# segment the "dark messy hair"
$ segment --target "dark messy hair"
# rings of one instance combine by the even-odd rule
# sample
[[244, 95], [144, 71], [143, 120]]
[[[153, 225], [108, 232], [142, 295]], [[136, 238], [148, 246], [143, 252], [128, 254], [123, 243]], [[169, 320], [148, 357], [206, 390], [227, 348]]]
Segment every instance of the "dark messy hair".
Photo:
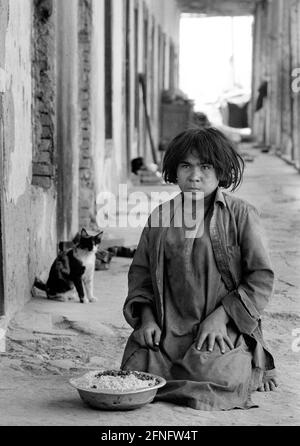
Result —
[[242, 181], [244, 170], [244, 162], [241, 156], [237, 152], [234, 142], [231, 141], [220, 131], [212, 126], [207, 128], [194, 128], [186, 130], [175, 137], [169, 144], [164, 157], [162, 170], [164, 179], [168, 183], [177, 183], [177, 169], [179, 165], [186, 157], [190, 153], [197, 155], [203, 163], [211, 164], [216, 171], [216, 175], [219, 181], [219, 186], [227, 189], [232, 186], [232, 192], [239, 186]]

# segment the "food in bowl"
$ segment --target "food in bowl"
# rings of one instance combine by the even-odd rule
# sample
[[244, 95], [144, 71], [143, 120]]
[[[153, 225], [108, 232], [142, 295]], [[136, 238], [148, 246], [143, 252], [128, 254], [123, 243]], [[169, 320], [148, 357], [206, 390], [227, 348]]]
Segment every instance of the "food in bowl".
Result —
[[106, 371], [95, 371], [89, 372], [77, 380], [77, 384], [82, 388], [105, 391], [104, 390], [120, 392], [126, 392], [155, 386], [160, 383], [157, 378], [135, 371], [124, 371], [108, 370]]
[[104, 410], [126, 410], [138, 408], [153, 401], [158, 390], [166, 384], [166, 380], [159, 376], [144, 372], [134, 371], [111, 370], [99, 371], [94, 370], [86, 373], [85, 375], [70, 380], [70, 384], [76, 388], [82, 400], [91, 407]]

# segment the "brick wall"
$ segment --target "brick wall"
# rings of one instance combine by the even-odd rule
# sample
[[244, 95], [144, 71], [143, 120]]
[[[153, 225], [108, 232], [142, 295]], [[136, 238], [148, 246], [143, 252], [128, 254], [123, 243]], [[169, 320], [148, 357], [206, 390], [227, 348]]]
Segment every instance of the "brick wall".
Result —
[[91, 48], [92, 26], [92, 0], [79, 0], [79, 32], [78, 36], [79, 42], [79, 96], [80, 118], [80, 151], [79, 174], [79, 226], [87, 228], [93, 228], [95, 215], [95, 194], [93, 160], [91, 137], [91, 111], [90, 107], [91, 101]]
[[33, 32], [32, 30], [33, 52], [32, 74], [33, 92], [33, 161], [32, 184], [47, 189], [51, 187], [55, 173], [54, 168], [55, 115], [55, 29], [54, 22], [52, 18], [53, 12], [53, 7], [52, 0], [34, 0]]

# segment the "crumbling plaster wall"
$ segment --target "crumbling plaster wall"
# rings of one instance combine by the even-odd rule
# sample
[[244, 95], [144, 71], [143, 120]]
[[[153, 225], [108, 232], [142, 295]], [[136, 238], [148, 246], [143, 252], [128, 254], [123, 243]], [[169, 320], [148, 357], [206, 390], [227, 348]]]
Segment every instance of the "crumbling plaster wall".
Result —
[[92, 147], [91, 134], [91, 97], [92, 93], [91, 88], [91, 67], [92, 63], [91, 54], [92, 28], [92, 4], [91, 0], [80, 0], [78, 6], [78, 23], [79, 27], [78, 31], [79, 67], [79, 98], [80, 120], [80, 150], [79, 173], [79, 226], [87, 228], [91, 227], [93, 218], [95, 214], [95, 201], [94, 168]]
[[125, 114], [125, 58], [125, 31], [124, 22], [126, 13], [125, 6], [125, 2], [122, 0], [115, 0], [113, 4], [113, 20], [112, 25], [113, 35], [112, 39], [113, 43], [112, 63], [113, 69], [113, 144], [114, 148], [111, 163], [112, 170], [111, 189], [116, 194], [118, 190], [118, 183], [126, 183], [127, 172], [126, 163], [126, 147], [125, 124], [126, 119]]
[[78, 0], [56, 0], [57, 34], [57, 62], [57, 138], [56, 142], [57, 146], [58, 184], [58, 236], [60, 240], [69, 240], [75, 235], [78, 230], [79, 222], [79, 178], [80, 156], [80, 135], [79, 82], [78, 25]]
[[90, 126], [91, 134], [91, 152], [93, 155], [93, 166], [95, 175], [94, 180], [95, 193], [96, 198], [100, 192], [107, 191], [111, 191], [117, 193], [119, 183], [126, 181], [126, 160], [124, 165], [125, 139], [124, 126], [125, 121], [124, 110], [124, 31], [123, 26], [125, 9], [123, 0], [114, 0], [112, 4], [112, 39], [113, 43], [112, 60], [113, 103], [112, 101], [113, 115], [113, 136], [112, 140], [105, 140], [105, 75], [104, 71], [105, 63], [104, 57], [105, 29], [104, 25], [105, 15], [105, 4], [104, 0], [92, 0], [91, 60], [90, 82], [91, 88], [90, 116], [91, 122]]
[[[300, 21], [300, 0], [291, 0], [287, 2], [283, 0], [274, 0], [257, 4], [255, 17], [254, 36], [252, 102], [252, 130], [259, 142], [275, 150], [276, 154], [295, 166], [299, 171], [300, 165], [299, 130], [300, 122], [299, 77], [298, 72], [300, 61], [299, 45], [300, 41], [299, 25]], [[259, 111], [255, 111], [258, 95], [258, 89], [263, 80], [268, 82], [267, 96], [264, 100], [264, 105]]]
[[102, 191], [107, 189], [110, 178], [110, 171], [105, 164], [105, 120], [102, 118], [105, 116], [104, 97], [104, 26], [100, 25], [104, 23], [104, 0], [92, 0], [92, 29], [91, 52], [91, 60], [92, 60], [90, 77], [91, 87], [91, 101], [90, 105], [91, 129], [91, 151], [93, 155], [95, 176], [94, 181], [96, 197]]
[[[127, 166], [126, 135], [125, 124], [126, 120], [125, 89], [125, 63], [124, 59], [126, 35], [125, 21], [126, 13], [126, 2], [122, 0], [114, 0], [113, 5], [113, 109], [113, 136], [111, 152], [111, 157], [105, 160], [106, 189], [117, 193], [119, 183], [127, 183]], [[131, 83], [130, 102], [131, 126], [129, 130], [130, 134], [131, 150], [132, 157], [137, 156], [137, 151], [134, 133], [134, 108], [135, 99], [134, 94], [135, 88], [134, 59], [134, 8], [137, 7], [139, 11], [139, 36], [138, 69], [140, 73], [144, 73], [144, 55], [143, 51], [144, 27], [144, 8], [148, 9], [149, 27], [149, 53], [151, 42], [151, 29], [152, 19], [155, 23], [155, 49], [153, 47], [156, 72], [158, 68], [157, 62], [158, 56], [158, 40], [157, 29], [159, 25], [168, 38], [165, 57], [166, 68], [165, 75], [165, 84], [167, 89], [169, 78], [169, 44], [171, 39], [178, 53], [179, 41], [179, 29], [180, 11], [175, 0], [152, 0], [138, 1], [130, 0], [130, 58]], [[155, 72], [154, 93], [154, 101], [155, 110], [151, 124], [156, 147], [159, 143], [160, 123], [159, 121], [160, 93], [156, 87], [158, 83], [158, 73]], [[141, 121], [140, 128], [142, 133], [139, 137], [141, 141], [149, 142], [144, 130], [144, 110], [142, 104], [142, 96], [140, 96], [140, 117]], [[148, 99], [148, 109], [152, 99], [149, 92]], [[149, 152], [150, 148], [142, 148], [142, 153]], [[109, 148], [110, 141], [106, 141], [106, 153]], [[151, 69], [149, 60], [149, 70]]]
[[165, 1], [157, 0], [145, 0], [151, 14], [153, 14], [157, 21], [161, 26], [163, 30], [167, 35], [173, 39], [175, 45], [179, 46], [179, 29], [180, 11], [177, 4], [176, 0], [163, 0]]
[[[96, 195], [103, 191], [111, 191], [117, 194], [119, 184], [127, 182], [128, 161], [126, 147], [125, 58], [126, 24], [126, 2], [122, 0], [112, 0], [112, 34], [113, 50], [112, 54], [113, 112], [113, 138], [105, 141], [104, 76], [104, 45], [105, 39], [104, 28], [104, 0], [91, 0], [92, 11], [90, 85], [91, 94], [90, 103], [90, 152], [93, 156], [94, 184]], [[175, 0], [154, 0], [138, 1], [130, 0], [130, 82], [130, 120], [131, 124], [130, 133], [130, 139], [132, 147], [132, 157], [136, 154], [134, 138], [134, 91], [135, 87], [134, 60], [134, 42], [133, 38], [134, 18], [134, 9], [136, 5], [139, 9], [140, 21], [139, 33], [140, 50], [142, 46], [144, 33], [142, 20], [144, 7], [148, 8], [149, 16], [155, 20], [156, 26], [160, 26], [178, 50], [179, 38], [179, 23], [180, 13]], [[159, 131], [159, 114], [158, 110], [154, 113], [153, 132], [158, 147]], [[159, 108], [160, 91], [155, 89], [155, 107]], [[143, 71], [143, 52], [139, 51], [139, 70]], [[166, 53], [166, 63], [168, 67], [169, 54]], [[158, 36], [156, 35], [156, 46], [158, 43]], [[166, 69], [166, 79], [169, 76]], [[143, 113], [142, 104], [141, 105], [141, 113]], [[156, 58], [158, 56], [156, 47]]]
[[2, 170], [3, 210], [3, 231], [5, 275], [5, 315], [9, 319], [14, 312], [22, 307], [31, 297], [30, 291], [35, 275], [47, 267], [56, 249], [56, 231], [55, 194], [52, 188], [47, 191], [31, 185], [32, 179], [32, 85], [31, 70], [32, 52], [31, 41], [32, 19], [32, 0], [1, 0], [0, 19], [1, 23], [0, 48], [0, 86], [1, 104], [0, 117], [3, 130], [2, 140], [3, 162]]
[[[160, 85], [165, 89], [169, 89], [171, 87], [170, 82], [170, 43], [174, 44], [174, 53], [175, 59], [174, 63], [175, 73], [171, 73], [174, 78], [174, 85], [176, 89], [178, 87], [179, 65], [178, 67], [179, 47], [180, 15], [180, 12], [176, 0], [167, 0], [163, 1], [157, 0], [146, 0], [146, 4], [149, 9], [149, 14], [155, 18], [155, 22], [161, 27], [162, 32], [166, 35], [165, 60], [164, 86]], [[161, 123], [160, 104], [161, 92], [159, 88], [159, 73], [160, 68], [157, 64], [154, 74], [155, 78], [154, 87], [154, 111], [152, 121], [152, 135], [155, 142], [155, 146], [158, 147], [160, 140], [160, 127]], [[155, 37], [154, 60], [158, 61], [158, 34], [156, 31]], [[148, 146], [148, 161], [152, 161], [150, 153], [150, 146]], [[148, 94], [149, 109], [151, 98]]]

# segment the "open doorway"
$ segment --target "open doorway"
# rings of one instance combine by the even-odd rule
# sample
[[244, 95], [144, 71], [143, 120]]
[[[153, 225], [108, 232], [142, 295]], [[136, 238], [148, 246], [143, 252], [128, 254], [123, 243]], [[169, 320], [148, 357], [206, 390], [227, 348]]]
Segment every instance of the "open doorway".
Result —
[[[194, 101], [194, 111], [205, 113], [212, 125], [223, 124], [236, 128], [229, 115], [231, 103], [240, 108], [249, 103], [251, 98], [252, 76], [253, 16], [219, 16], [213, 17], [188, 14], [183, 14], [180, 23], [180, 88], [188, 97]], [[246, 108], [245, 114], [249, 113]]]

